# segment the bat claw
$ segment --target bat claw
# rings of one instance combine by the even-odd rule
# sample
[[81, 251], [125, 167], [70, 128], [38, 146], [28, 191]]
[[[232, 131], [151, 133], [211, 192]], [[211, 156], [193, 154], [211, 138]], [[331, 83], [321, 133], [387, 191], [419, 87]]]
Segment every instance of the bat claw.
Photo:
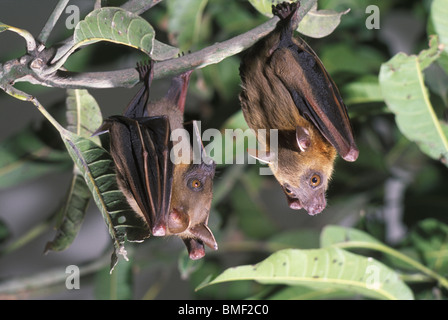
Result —
[[286, 2], [283, 2], [276, 5], [272, 5], [272, 11], [274, 15], [279, 17], [282, 20], [288, 19], [288, 18], [292, 17], [300, 6], [299, 2], [290, 3]]

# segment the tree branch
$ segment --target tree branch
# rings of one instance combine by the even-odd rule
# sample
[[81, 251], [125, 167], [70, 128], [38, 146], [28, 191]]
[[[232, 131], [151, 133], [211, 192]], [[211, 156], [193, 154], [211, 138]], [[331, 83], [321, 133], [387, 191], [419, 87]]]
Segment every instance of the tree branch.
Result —
[[[39, 58], [27, 56], [26, 60], [29, 64], [31, 68], [24, 66], [17, 66], [17, 60], [6, 62], [5, 66], [9, 63], [22, 72], [16, 72], [15, 77], [9, 76], [3, 71], [3, 75], [10, 79], [10, 83], [23, 81], [46, 86], [64, 88], [99, 88], [132, 87], [139, 82], [139, 74], [135, 68], [103, 72], [89, 72], [81, 73], [59, 70], [54, 73], [44, 75], [46, 66]], [[220, 43], [215, 44], [193, 53], [185, 55], [181, 57], [162, 61], [155, 63], [154, 78], [158, 79], [178, 74], [188, 70], [202, 68], [211, 64], [215, 64], [230, 56], [237, 54], [250, 47], [274, 29], [279, 19], [278, 17], [274, 17], [263, 24], [245, 33]], [[134, 0], [130, 0], [123, 7], [138, 12], [142, 12], [148, 9], [162, 0], [148, 0], [142, 4], [141, 1]], [[299, 10], [298, 21], [301, 21], [312, 6], [302, 5]], [[49, 48], [46, 55], [53, 48]]]

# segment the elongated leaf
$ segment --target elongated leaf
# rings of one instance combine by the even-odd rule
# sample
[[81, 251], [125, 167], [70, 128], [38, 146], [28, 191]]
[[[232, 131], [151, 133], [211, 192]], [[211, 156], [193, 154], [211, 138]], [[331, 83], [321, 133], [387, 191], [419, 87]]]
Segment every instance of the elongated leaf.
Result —
[[58, 220], [57, 231], [53, 240], [48, 242], [45, 247], [45, 252], [52, 251], [61, 251], [66, 249], [70, 246], [77, 235], [83, 222], [89, 201], [91, 197], [91, 193], [84, 180], [81, 174], [75, 173], [73, 176], [66, 198], [64, 206], [61, 209], [58, 215]]
[[321, 234], [320, 243], [320, 247], [328, 247], [337, 244], [346, 242], [359, 243], [365, 243], [366, 245], [371, 244], [382, 244], [380, 241], [368, 234], [360, 230], [345, 227], [330, 225], [324, 228]]
[[111, 267], [114, 267], [117, 261], [117, 255], [120, 254], [126, 258], [126, 252], [124, 248], [124, 243], [126, 239], [132, 241], [141, 241], [149, 235], [149, 231], [147, 226], [129, 207], [124, 196], [117, 186], [113, 162], [108, 152], [90, 140], [76, 135], [66, 130], [61, 130], [61, 135], [72, 158], [81, 172], [92, 194], [96, 204], [100, 210], [107, 225], [111, 236], [114, 242], [115, 251], [112, 256]]
[[[340, 23], [341, 17], [349, 12], [349, 10], [338, 12], [330, 10], [317, 10], [317, 0], [311, 0], [309, 1], [301, 1], [301, 6], [305, 6], [312, 5], [311, 10], [309, 10], [307, 14], [300, 23], [297, 30], [304, 35], [315, 38], [322, 38], [332, 33]], [[271, 6], [284, 1], [282, 0], [249, 0], [250, 3], [261, 13], [269, 17], [273, 17]]]
[[[100, 108], [94, 97], [90, 95], [88, 91], [83, 89], [78, 89], [74, 90], [70, 89], [67, 92], [67, 97], [66, 101], [67, 107], [67, 129], [83, 137], [88, 138], [91, 136], [102, 123], [102, 117]], [[100, 145], [100, 138], [97, 136], [91, 138], [92, 141], [99, 145]]]
[[75, 28], [74, 37], [74, 41], [75, 47], [85, 45], [99, 41], [109, 41], [133, 47], [142, 51], [151, 56], [154, 42], [154, 30], [150, 24], [145, 20], [137, 15], [119, 8], [111, 7], [105, 7], [93, 11], [86, 16], [84, 20], [80, 21]]
[[[56, 235], [52, 241], [47, 243], [45, 250], [47, 253], [49, 250], [58, 251], [62, 251], [69, 247], [78, 233], [84, 219], [91, 195], [88, 187], [81, 173], [75, 166], [74, 174], [67, 195], [65, 203], [58, 215], [58, 223]], [[94, 98], [89, 94], [87, 90], [74, 90], [68, 89], [66, 102], [67, 108], [66, 117], [67, 115], [67, 127], [71, 132], [88, 139], [102, 123], [102, 117], [100, 109]], [[90, 139], [97, 144], [101, 144], [98, 136]]]
[[201, 285], [198, 289], [210, 285], [228, 281], [253, 280], [263, 284], [271, 284], [300, 285], [319, 290], [325, 288], [349, 291], [367, 297], [379, 299], [413, 299], [413, 295], [409, 288], [400, 280], [397, 274], [386, 266], [372, 258], [368, 258], [350, 253], [341, 249], [331, 247], [327, 248], [306, 250], [287, 249], [276, 252], [258, 264], [235, 267], [226, 270], [208, 283]]
[[441, 53], [437, 38], [433, 37], [430, 42], [430, 48], [421, 52], [418, 56], [408, 56], [402, 53], [397, 54], [390, 60], [382, 65], [379, 77], [382, 93], [386, 103], [390, 110], [396, 114], [396, 123], [400, 130], [408, 139], [417, 143], [422, 151], [434, 159], [441, 159], [448, 167], [448, 125], [439, 120], [429, 99], [428, 91], [424, 83], [424, 79], [423, 70], [438, 58]]
[[[57, 231], [54, 239], [46, 244], [45, 252], [51, 251], [62, 251], [69, 247], [78, 233], [84, 219], [85, 214], [91, 195], [88, 187], [85, 182], [81, 173], [75, 167], [74, 174], [67, 194], [65, 203], [58, 214], [57, 221]], [[67, 128], [73, 132], [87, 138], [95, 130], [90, 130], [90, 127], [94, 126], [98, 127], [99, 125], [95, 119], [99, 117], [101, 122], [101, 114], [95, 100], [90, 96], [86, 90], [67, 90], [68, 95], [67, 100]], [[95, 143], [100, 143], [97, 137]]]
[[8, 188], [19, 184], [45, 175], [52, 172], [58, 172], [66, 170], [70, 168], [70, 160], [65, 151], [56, 149], [49, 145], [48, 136], [45, 128], [37, 130], [29, 126], [22, 131], [7, 138], [0, 143], [0, 188]]

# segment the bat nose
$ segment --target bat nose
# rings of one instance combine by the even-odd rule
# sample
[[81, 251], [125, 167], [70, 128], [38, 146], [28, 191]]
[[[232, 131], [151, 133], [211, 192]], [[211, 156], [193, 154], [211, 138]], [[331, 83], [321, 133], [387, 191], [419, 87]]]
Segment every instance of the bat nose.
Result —
[[313, 198], [308, 203], [304, 204], [304, 207], [308, 214], [312, 216], [316, 215], [323, 211], [326, 206], [326, 202], [325, 195], [324, 193], [320, 193]]

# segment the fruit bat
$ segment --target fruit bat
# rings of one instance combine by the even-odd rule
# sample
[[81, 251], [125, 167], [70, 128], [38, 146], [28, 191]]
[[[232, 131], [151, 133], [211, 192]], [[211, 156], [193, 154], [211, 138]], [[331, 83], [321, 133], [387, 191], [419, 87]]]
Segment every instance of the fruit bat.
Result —
[[[245, 119], [249, 126], [256, 134], [259, 129], [267, 129], [266, 139], [257, 134], [257, 140], [265, 149], [263, 154], [249, 150], [249, 154], [269, 164], [274, 175], [282, 187], [291, 209], [305, 209], [311, 216], [320, 213], [326, 206], [325, 194], [333, 169], [337, 152], [345, 161], [355, 161], [359, 153], [355, 143], [347, 111], [336, 86], [316, 54], [302, 38], [292, 36], [297, 26], [297, 15], [299, 4], [284, 2], [272, 7], [273, 14], [280, 18], [274, 30], [246, 51], [240, 66], [240, 75], [242, 83], [242, 91], [239, 97]], [[277, 129], [278, 140], [276, 146], [270, 144], [270, 129]]]
[[[204, 149], [201, 142], [196, 123], [193, 124], [196, 142], [200, 147], [200, 163], [193, 162], [193, 156], [184, 153], [182, 161], [178, 160], [179, 155], [173, 154], [173, 148], [178, 143], [188, 143], [187, 150], [191, 149], [190, 139], [183, 126], [183, 117], [186, 94], [191, 71], [186, 72], [174, 78], [167, 94], [158, 101], [152, 103], [149, 99], [150, 86], [153, 78], [153, 62], [139, 65], [138, 70], [144, 85], [131, 100], [122, 116], [112, 116], [105, 120], [98, 132], [108, 131], [110, 136], [110, 151], [115, 164], [118, 184], [131, 207], [147, 224], [152, 236], [163, 236], [176, 235], [184, 241], [191, 259], [199, 259], [205, 255], [204, 244], [213, 249], [217, 250], [217, 244], [213, 235], [207, 225], [212, 198], [212, 191], [215, 163], [204, 155]], [[173, 142], [171, 138], [174, 130], [182, 131], [182, 139]]]

